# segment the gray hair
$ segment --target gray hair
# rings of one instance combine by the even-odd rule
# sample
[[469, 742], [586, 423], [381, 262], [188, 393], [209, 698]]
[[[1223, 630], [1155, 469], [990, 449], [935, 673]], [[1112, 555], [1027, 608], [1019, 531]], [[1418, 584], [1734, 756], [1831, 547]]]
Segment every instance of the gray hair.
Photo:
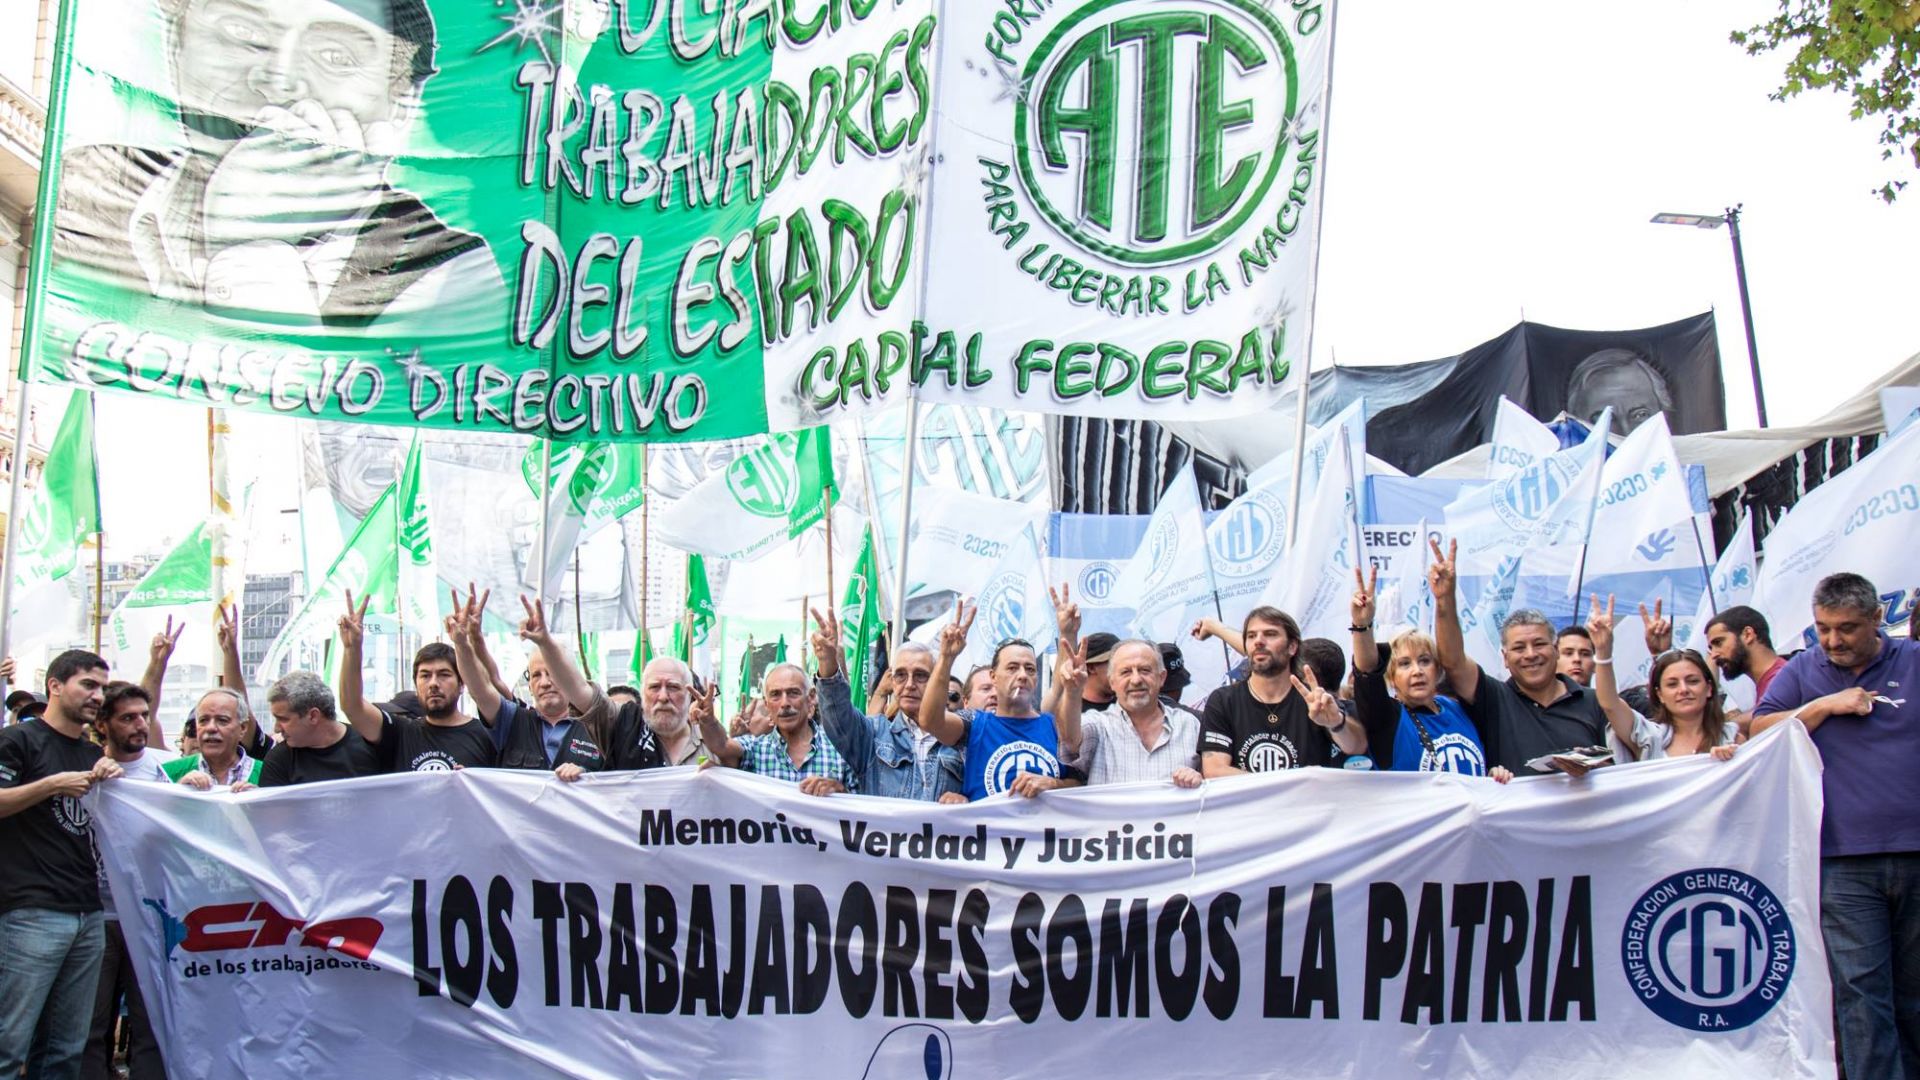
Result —
[[303, 716], [310, 710], [318, 710], [327, 721], [337, 719], [336, 699], [333, 692], [317, 674], [307, 671], [294, 671], [276, 681], [268, 693], [268, 703], [286, 702], [291, 711]]
[[230, 698], [234, 703], [239, 717], [245, 719], [251, 717], [251, 710], [249, 704], [238, 692], [231, 688], [223, 686], [215, 686], [202, 693], [196, 701], [193, 712], [197, 715], [200, 710], [200, 706], [209, 698], [215, 696], [224, 696]]
[[1120, 649], [1132, 646], [1137, 646], [1146, 648], [1152, 657], [1155, 671], [1164, 673], [1166, 669], [1159, 647], [1156, 643], [1140, 638], [1122, 640], [1115, 644], [1108, 655], [1117, 656]]
[[691, 669], [687, 664], [675, 657], [667, 656], [658, 656], [648, 661], [641, 673], [643, 685], [646, 677], [646, 672], [658, 666], [671, 669], [686, 682], [691, 683], [694, 677]]
[[912, 654], [918, 654], [926, 656], [930, 662], [937, 664], [937, 659], [931, 647], [924, 643], [909, 641], [894, 649], [890, 661], [896, 663], [904, 656]]
[[770, 667], [763, 673], [762, 682], [762, 691], [764, 695], [766, 683], [776, 673], [783, 671], [792, 671], [799, 675], [804, 693], [811, 695], [813, 691], [813, 681], [804, 668], [797, 664], [786, 662], [781, 662]]
[[1877, 615], [1882, 607], [1880, 596], [1874, 585], [1861, 574], [1842, 572], [1823, 577], [1815, 587], [1812, 600], [1814, 608], [1841, 611], [1849, 611], [1869, 615]]
[[1554, 634], [1554, 626], [1544, 613], [1536, 609], [1521, 609], [1511, 612], [1500, 624], [1500, 637], [1503, 645], [1508, 632], [1513, 629], [1523, 627], [1540, 627], [1545, 629], [1551, 638]]

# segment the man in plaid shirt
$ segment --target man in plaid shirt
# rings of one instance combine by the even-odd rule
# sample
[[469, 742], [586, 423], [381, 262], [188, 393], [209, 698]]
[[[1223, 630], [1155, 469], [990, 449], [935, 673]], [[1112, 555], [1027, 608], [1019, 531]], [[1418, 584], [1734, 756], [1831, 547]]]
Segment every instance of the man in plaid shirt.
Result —
[[693, 711], [704, 745], [715, 748], [714, 755], [720, 764], [798, 783], [803, 794], [826, 795], [851, 791], [853, 780], [848, 764], [815, 721], [815, 698], [811, 678], [796, 664], [780, 664], [768, 670], [763, 679], [763, 697], [774, 720], [773, 732], [729, 738], [715, 717], [713, 705], [718, 687], [694, 701]]

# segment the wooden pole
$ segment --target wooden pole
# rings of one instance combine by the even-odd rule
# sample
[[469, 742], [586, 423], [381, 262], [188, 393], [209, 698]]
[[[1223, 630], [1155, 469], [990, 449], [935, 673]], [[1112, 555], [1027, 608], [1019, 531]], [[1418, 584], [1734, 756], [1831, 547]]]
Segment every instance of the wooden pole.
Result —
[[826, 603], [830, 610], [835, 606], [834, 572], [834, 550], [832, 520], [833, 489], [830, 483], [823, 490], [822, 496], [826, 551], [825, 559], [826, 573]]
[[587, 646], [581, 610], [581, 573], [579, 553], [577, 547], [573, 557], [573, 589], [574, 619], [576, 626], [577, 650], [580, 657], [583, 672], [588, 679], [592, 679], [592, 666], [587, 655]]

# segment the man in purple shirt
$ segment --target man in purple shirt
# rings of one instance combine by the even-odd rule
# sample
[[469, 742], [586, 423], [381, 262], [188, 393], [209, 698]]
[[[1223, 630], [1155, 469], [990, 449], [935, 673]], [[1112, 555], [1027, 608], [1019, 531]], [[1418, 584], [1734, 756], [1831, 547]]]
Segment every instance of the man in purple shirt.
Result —
[[1920, 814], [1920, 724], [1920, 644], [1890, 639], [1880, 628], [1885, 614], [1876, 588], [1860, 574], [1840, 573], [1823, 578], [1814, 590], [1813, 609], [1818, 645], [1796, 656], [1775, 676], [1755, 708], [1754, 733], [1798, 715], [1822, 753], [1825, 805], [1821, 837], [1821, 920], [1833, 982], [1841, 1059], [1847, 1076], [1920, 1080]]

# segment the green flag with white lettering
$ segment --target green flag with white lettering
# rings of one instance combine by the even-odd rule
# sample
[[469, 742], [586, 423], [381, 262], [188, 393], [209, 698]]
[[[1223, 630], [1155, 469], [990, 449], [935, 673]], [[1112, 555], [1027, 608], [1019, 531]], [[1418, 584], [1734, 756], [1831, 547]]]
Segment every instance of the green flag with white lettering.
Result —
[[110, 618], [111, 640], [123, 654], [135, 647], [136, 638], [127, 625], [126, 612], [131, 609], [182, 607], [197, 603], [209, 603], [213, 600], [211, 574], [212, 552], [211, 539], [204, 524], [198, 525], [158, 563], [142, 577], [137, 586], [115, 608]]
[[865, 533], [862, 546], [846, 588], [839, 611], [844, 663], [855, 709], [865, 711], [868, 691], [874, 680], [874, 655], [884, 624], [882, 613], [873, 533], [870, 528]]
[[[388, 486], [376, 501], [317, 586], [271, 644], [259, 666], [256, 678], [276, 675], [283, 661], [298, 647], [321, 648], [330, 639], [350, 592], [356, 604], [369, 595], [368, 616], [394, 615], [397, 610], [400, 556], [397, 540], [401, 532], [396, 511], [398, 482]], [[324, 673], [330, 680], [336, 659], [334, 652], [318, 649], [327, 656]]]
[[22, 590], [63, 578], [76, 568], [83, 541], [100, 531], [101, 523], [92, 398], [89, 394], [74, 392], [71, 396], [49, 452], [39, 485], [22, 520], [13, 573]]
[[683, 617], [674, 624], [674, 656], [693, 667], [696, 655], [704, 651], [716, 618], [712, 595], [703, 557], [696, 554], [688, 554], [686, 566], [686, 587]]

